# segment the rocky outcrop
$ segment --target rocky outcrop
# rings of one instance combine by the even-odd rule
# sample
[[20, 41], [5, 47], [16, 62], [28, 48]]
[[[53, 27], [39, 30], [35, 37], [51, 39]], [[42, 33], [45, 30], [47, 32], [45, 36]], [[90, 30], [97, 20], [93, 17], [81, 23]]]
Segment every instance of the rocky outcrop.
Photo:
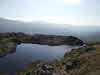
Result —
[[7, 55], [9, 53], [17, 52], [16, 51], [16, 43], [13, 42], [7, 38], [2, 38], [0, 41], [0, 57]]
[[11, 32], [13, 33], [0, 33], [0, 56], [3, 56], [8, 54], [9, 53], [15, 52], [16, 50], [16, 45], [22, 43], [30, 43], [34, 44], [49, 45], [53, 46], [60, 45], [83, 45], [84, 44], [83, 41], [82, 41], [79, 39], [75, 37], [71, 36], [66, 36], [52, 35], [45, 35], [41, 34], [43, 35], [39, 34], [36, 34], [32, 35], [21, 33], [22, 32], [17, 33]]
[[[33, 71], [27, 70], [27, 72], [23, 74], [28, 75], [100, 75], [100, 59], [99, 61], [100, 57], [100, 44], [98, 45], [87, 45], [81, 48], [75, 49], [74, 49], [70, 52], [69, 53], [65, 53], [64, 57], [58, 60], [51, 62], [50, 62], [46, 64], [33, 64], [36, 65], [39, 67], [36, 69], [31, 70]], [[34, 65], [33, 67], [35, 67]]]
[[[53, 61], [45, 64], [41, 64], [38, 62], [29, 64], [28, 67], [27, 67], [22, 71], [15, 74], [16, 75], [100, 75], [100, 43], [96, 44], [90, 44], [89, 46], [89, 44], [82, 47], [83, 48], [74, 49], [70, 52], [64, 54], [64, 57], [58, 60]], [[2, 56], [7, 54], [7, 53], [15, 51], [16, 46], [16, 42], [17, 44], [24, 43], [33, 43], [38, 44], [59, 45], [83, 45], [83, 42], [79, 39], [75, 37], [71, 36], [62, 36], [46, 35], [27, 35], [22, 33], [21, 32], [19, 36], [19, 33], [13, 33], [13, 36], [12, 33], [9, 33], [9, 36], [7, 33], [7, 36], [4, 34], [3, 33], [1, 37], [0, 35], [0, 55]]]
[[52, 35], [48, 35], [38, 34], [30, 35], [19, 32], [20, 33], [16, 33], [12, 32], [14, 33], [0, 33], [0, 38], [8, 38], [9, 39], [10, 37], [10, 41], [12, 37], [12, 41], [16, 42], [17, 43], [27, 43], [40, 44], [45, 44], [48, 45], [46, 44], [51, 45], [83, 45], [84, 44], [83, 41], [73, 36], [66, 36]]
[[[51, 66], [44, 64], [43, 64], [38, 67], [41, 67], [37, 70], [36, 70], [32, 72], [36, 75], [52, 75], [56, 74], [54, 68]], [[29, 73], [25, 74], [28, 75], [28, 74]]]

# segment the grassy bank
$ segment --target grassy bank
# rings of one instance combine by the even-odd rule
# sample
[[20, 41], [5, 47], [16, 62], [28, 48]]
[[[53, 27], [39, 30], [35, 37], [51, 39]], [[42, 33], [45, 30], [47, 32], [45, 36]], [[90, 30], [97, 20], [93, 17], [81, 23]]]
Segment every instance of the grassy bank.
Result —
[[[100, 44], [91, 44], [93, 45], [88, 45], [82, 48], [77, 49], [73, 49], [71, 52], [67, 53], [65, 53], [64, 57], [59, 60], [58, 60], [51, 62], [50, 62], [44, 65], [52, 66], [53, 70], [51, 74], [49, 75], [53, 75], [55, 72], [55, 75], [100, 75]], [[42, 67], [37, 67], [36, 65], [38, 64], [39, 66], [39, 63], [32, 63], [27, 66], [29, 67], [27, 67], [20, 72], [20, 74], [21, 75], [27, 75], [27, 73], [34, 75], [35, 71], [37, 71], [37, 69], [40, 73], [40, 68]], [[19, 74], [15, 74], [18, 75], [19, 75]], [[24, 74], [21, 74], [22, 73]]]
[[66, 36], [54, 35], [50, 35], [36, 34], [33, 35], [21, 33], [22, 32], [18, 33], [13, 33], [15, 32], [11, 33], [0, 33], [0, 56], [4, 56], [8, 54], [16, 51], [16, 46], [17, 44], [26, 43], [36, 44], [45, 45], [55, 46], [60, 45], [79, 45], [79, 46], [84, 44], [83, 41], [73, 36]]
[[77, 49], [72, 50], [70, 53], [67, 53], [63, 56], [65, 57], [60, 60], [55, 62], [52, 62], [54, 63], [50, 65], [53, 65], [56, 71], [62, 75], [100, 75], [100, 58], [99, 60], [100, 56], [100, 44], [96, 44], [94, 45], [89, 45], [83, 48]]

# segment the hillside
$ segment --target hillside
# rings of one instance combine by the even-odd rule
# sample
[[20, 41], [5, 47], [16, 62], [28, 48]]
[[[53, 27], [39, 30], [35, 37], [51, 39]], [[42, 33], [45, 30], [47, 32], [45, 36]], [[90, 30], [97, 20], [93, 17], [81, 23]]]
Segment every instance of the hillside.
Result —
[[100, 44], [91, 44], [93, 45], [88, 45], [82, 48], [77, 49], [73, 49], [71, 52], [65, 54], [64, 57], [59, 60], [56, 60], [52, 62], [44, 64], [39, 64], [38, 60], [37, 62], [33, 62], [30, 64], [20, 72], [15, 74], [18, 75], [100, 75]]

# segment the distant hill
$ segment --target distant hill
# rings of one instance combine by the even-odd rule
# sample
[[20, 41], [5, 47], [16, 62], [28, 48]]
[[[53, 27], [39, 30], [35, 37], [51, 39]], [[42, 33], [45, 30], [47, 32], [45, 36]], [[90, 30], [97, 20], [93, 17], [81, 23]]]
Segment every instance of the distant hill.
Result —
[[100, 41], [99, 37], [100, 38], [99, 32], [100, 34], [100, 26], [94, 26], [96, 25], [92, 26], [84, 26], [82, 25], [78, 26], [67, 24], [56, 24], [44, 22], [39, 21], [33, 22], [23, 22], [15, 20], [10, 20], [2, 18], [0, 18], [0, 30], [1, 34], [3, 32], [22, 32], [30, 34], [40, 34], [38, 33], [44, 34], [63, 35], [70, 35], [75, 36], [85, 41], [95, 41], [93, 40], [98, 41]]
[[[28, 22], [23, 22], [19, 21], [11, 20], [0, 18], [0, 32], [20, 32], [33, 33], [51, 33], [51, 34], [55, 33], [59, 34], [60, 33], [66, 33], [63, 31], [68, 30], [67, 27], [68, 26], [70, 25], [56, 24], [51, 23], [41, 22], [39, 21], [30, 23]], [[64, 32], [61, 32], [62, 31]]]

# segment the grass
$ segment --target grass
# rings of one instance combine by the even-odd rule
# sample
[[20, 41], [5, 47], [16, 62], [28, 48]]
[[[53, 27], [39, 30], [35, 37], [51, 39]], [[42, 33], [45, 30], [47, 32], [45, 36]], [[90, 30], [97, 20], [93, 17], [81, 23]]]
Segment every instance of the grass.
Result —
[[[100, 75], [100, 44], [96, 45], [90, 45], [84, 48], [76, 49], [75, 51], [75, 49], [69, 53], [66, 53], [64, 57], [65, 58], [63, 58], [59, 61], [54, 62], [51, 64], [55, 65], [54, 68], [55, 68], [57, 72], [61, 72], [62, 70], [62, 75], [63, 75], [63, 71], [65, 71], [65, 75]], [[68, 62], [72, 63], [73, 61], [76, 61], [77, 60], [81, 63], [76, 65], [73, 65], [76, 63], [73, 63], [74, 64], [70, 66], [73, 68], [69, 69], [67, 68]], [[81, 52], [80, 51], [84, 50], [88, 47], [95, 49], [90, 52], [87, 52], [79, 54], [77, 54]], [[56, 65], [55, 63], [59, 64], [58, 63], [61, 65]], [[76, 56], [73, 56], [73, 54], [76, 54]], [[79, 67], [76, 66], [78, 65]]]
[[[59, 60], [56, 60], [52, 62], [49, 62], [48, 65], [52, 66], [56, 72], [57, 75], [100, 75], [100, 44], [94, 44], [92, 45], [88, 45], [82, 48], [77, 49], [73, 49], [71, 52], [67, 53], [65, 53], [64, 57]], [[16, 72], [15, 75], [27, 75], [25, 74], [29, 72], [33, 75], [34, 75], [34, 72], [32, 72], [36, 70], [40, 68], [36, 65], [40, 63], [40, 61], [35, 61], [37, 62], [33, 62], [27, 65], [27, 67], [26, 67], [19, 72]], [[90, 52], [86, 52], [87, 47], [88, 48], [91, 48], [91, 51]], [[68, 65], [70, 64], [70, 69]]]
[[[61, 75], [100, 75], [100, 43], [97, 43], [93, 44], [86, 44], [88, 45], [82, 48], [77, 49], [73, 49], [71, 52], [67, 53], [64, 54], [64, 57], [59, 60], [56, 60], [52, 62], [49, 62], [48, 65], [51, 65], [55, 70], [58, 75], [60, 74]], [[19, 43], [26, 39], [25, 37], [21, 37], [17, 38], [16, 37], [14, 38], [5, 38], [1, 39], [0, 37], [0, 54], [7, 54], [8, 52], [8, 42], [13, 42], [11, 41], [15, 42], [14, 41]], [[38, 69], [39, 67], [35, 66], [40, 63], [39, 62], [33, 62], [29, 64], [28, 63], [27, 67], [26, 67], [19, 72], [18, 72], [14, 75], [26, 75], [27, 72], [31, 72]], [[27, 41], [25, 41], [26, 43], [30, 41], [25, 40]], [[27, 36], [27, 38], [30, 38], [30, 36]], [[36, 42], [34, 40], [30, 42]], [[4, 75], [7, 75], [5, 73]], [[90, 49], [89, 51], [87, 50]], [[1, 75], [2, 75], [4, 74], [0, 74]]]

